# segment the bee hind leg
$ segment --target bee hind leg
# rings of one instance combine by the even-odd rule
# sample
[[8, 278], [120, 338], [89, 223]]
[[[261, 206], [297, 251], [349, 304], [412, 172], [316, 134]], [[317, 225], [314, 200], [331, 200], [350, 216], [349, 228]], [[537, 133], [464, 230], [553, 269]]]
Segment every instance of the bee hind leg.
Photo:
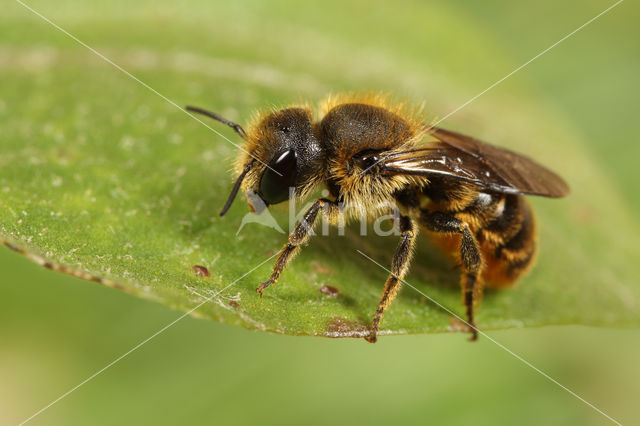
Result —
[[339, 208], [336, 203], [327, 199], [317, 199], [307, 211], [303, 218], [289, 236], [287, 244], [282, 248], [274, 265], [270, 278], [258, 286], [256, 290], [262, 296], [264, 289], [275, 283], [284, 269], [297, 253], [301, 245], [305, 243], [310, 236], [319, 212], [323, 210], [324, 214], [331, 218], [337, 215]]
[[369, 343], [375, 343], [377, 339], [377, 334], [380, 322], [383, 318], [384, 312], [395, 298], [399, 289], [401, 281], [405, 275], [409, 266], [417, 232], [417, 226], [411, 219], [406, 216], [401, 216], [400, 220], [401, 240], [397, 248], [392, 261], [391, 272], [385, 284], [383, 292], [374, 315], [370, 331], [365, 338]]
[[471, 330], [471, 341], [477, 340], [478, 332], [475, 322], [474, 313], [474, 307], [481, 293], [482, 289], [480, 279], [480, 275], [483, 265], [483, 261], [479, 246], [468, 225], [452, 215], [438, 211], [430, 212], [424, 211], [420, 218], [421, 224], [431, 231], [449, 233], [457, 233], [461, 235], [460, 255], [462, 264], [462, 291], [463, 301], [466, 309], [467, 323]]

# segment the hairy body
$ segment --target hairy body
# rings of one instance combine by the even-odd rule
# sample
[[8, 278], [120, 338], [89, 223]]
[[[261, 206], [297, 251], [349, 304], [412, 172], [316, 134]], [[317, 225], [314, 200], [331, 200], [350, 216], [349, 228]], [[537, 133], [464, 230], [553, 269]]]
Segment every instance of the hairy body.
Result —
[[429, 126], [420, 119], [418, 110], [410, 110], [381, 96], [338, 96], [325, 101], [323, 117], [315, 122], [310, 107], [284, 108], [259, 117], [246, 133], [241, 127], [212, 113], [203, 112], [233, 127], [246, 140], [245, 151], [240, 154], [237, 164], [238, 180], [222, 212], [227, 210], [241, 185], [250, 203], [257, 200], [267, 205], [282, 202], [292, 195], [303, 198], [320, 185], [326, 186], [330, 196], [315, 201], [291, 234], [280, 252], [269, 279], [257, 287], [259, 293], [278, 280], [282, 271], [309, 238], [310, 231], [321, 213], [332, 223], [344, 223], [344, 215], [375, 217], [396, 208], [400, 211], [398, 224], [401, 235], [367, 339], [374, 343], [384, 313], [395, 297], [408, 270], [419, 227], [425, 229], [444, 250], [454, 255], [461, 267], [461, 289], [472, 339], [478, 338], [473, 309], [481, 297], [484, 284], [502, 287], [512, 284], [532, 265], [536, 249], [535, 218], [523, 194], [559, 197], [568, 194], [568, 187], [556, 174], [523, 156], [482, 142], [461, 134]]

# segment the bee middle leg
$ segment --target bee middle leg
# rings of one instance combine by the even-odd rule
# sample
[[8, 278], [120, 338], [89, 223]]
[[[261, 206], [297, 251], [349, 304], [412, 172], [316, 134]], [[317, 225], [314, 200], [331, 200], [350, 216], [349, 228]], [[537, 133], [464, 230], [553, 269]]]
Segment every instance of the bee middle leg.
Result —
[[338, 204], [327, 199], [317, 199], [309, 209], [288, 238], [288, 243], [282, 248], [274, 265], [270, 278], [258, 286], [256, 290], [261, 296], [265, 288], [276, 282], [284, 269], [297, 253], [302, 245], [307, 241], [314, 226], [316, 220], [321, 209], [330, 220], [336, 217], [339, 213], [339, 209]]
[[423, 212], [420, 218], [421, 224], [430, 230], [435, 232], [456, 233], [461, 235], [460, 253], [462, 264], [462, 283], [463, 301], [466, 309], [467, 323], [471, 329], [471, 340], [477, 340], [477, 328], [475, 324], [474, 313], [474, 306], [477, 300], [477, 296], [481, 295], [481, 284], [479, 281], [480, 274], [483, 266], [483, 261], [479, 246], [475, 238], [472, 234], [467, 224], [450, 214], [436, 211], [432, 212]]
[[372, 322], [371, 328], [369, 334], [364, 338], [371, 343], [375, 343], [377, 339], [377, 334], [380, 322], [383, 318], [384, 312], [395, 298], [399, 289], [401, 281], [405, 275], [408, 269], [417, 233], [417, 226], [408, 216], [400, 216], [400, 222], [401, 240], [397, 248], [392, 261], [391, 274], [387, 279]]

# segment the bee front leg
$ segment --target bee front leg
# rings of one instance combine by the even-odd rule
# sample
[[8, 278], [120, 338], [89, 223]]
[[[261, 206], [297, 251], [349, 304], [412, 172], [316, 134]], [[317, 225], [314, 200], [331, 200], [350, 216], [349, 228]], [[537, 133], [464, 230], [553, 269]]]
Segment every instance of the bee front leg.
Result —
[[463, 301], [466, 309], [467, 323], [471, 329], [471, 340], [477, 340], [477, 328], [475, 324], [474, 313], [474, 306], [482, 290], [481, 284], [479, 278], [483, 265], [483, 261], [479, 246], [466, 223], [449, 214], [435, 211], [437, 212], [423, 212], [420, 218], [421, 223], [428, 229], [435, 232], [456, 233], [461, 234], [461, 240], [460, 253], [463, 271], [462, 274], [462, 283]]
[[374, 316], [369, 334], [365, 338], [368, 342], [375, 343], [377, 339], [377, 334], [380, 322], [383, 318], [384, 312], [395, 298], [399, 289], [401, 281], [405, 275], [409, 266], [417, 232], [417, 226], [408, 216], [401, 216], [400, 220], [401, 240], [397, 248], [392, 261], [391, 274], [386, 281], [384, 289]]
[[288, 242], [281, 250], [273, 268], [272, 273], [269, 279], [258, 286], [256, 290], [261, 296], [265, 288], [266, 288], [277, 281], [282, 271], [298, 252], [301, 245], [307, 241], [321, 208], [325, 215], [331, 218], [338, 215], [339, 209], [338, 204], [327, 199], [317, 199], [307, 211], [301, 221], [288, 237]]

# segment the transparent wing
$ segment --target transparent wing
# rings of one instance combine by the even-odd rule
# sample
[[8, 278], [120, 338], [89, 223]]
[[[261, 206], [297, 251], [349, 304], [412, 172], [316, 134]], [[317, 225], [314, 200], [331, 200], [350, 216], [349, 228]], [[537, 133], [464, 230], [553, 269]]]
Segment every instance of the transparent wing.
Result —
[[569, 188], [562, 178], [543, 166], [524, 156], [458, 133], [437, 128], [430, 128], [429, 133], [439, 140], [429, 143], [422, 147], [402, 152], [397, 152], [381, 158], [379, 171], [386, 174], [400, 174], [426, 176], [441, 175], [466, 181], [496, 192], [535, 195], [550, 197], [563, 197], [569, 193]]

